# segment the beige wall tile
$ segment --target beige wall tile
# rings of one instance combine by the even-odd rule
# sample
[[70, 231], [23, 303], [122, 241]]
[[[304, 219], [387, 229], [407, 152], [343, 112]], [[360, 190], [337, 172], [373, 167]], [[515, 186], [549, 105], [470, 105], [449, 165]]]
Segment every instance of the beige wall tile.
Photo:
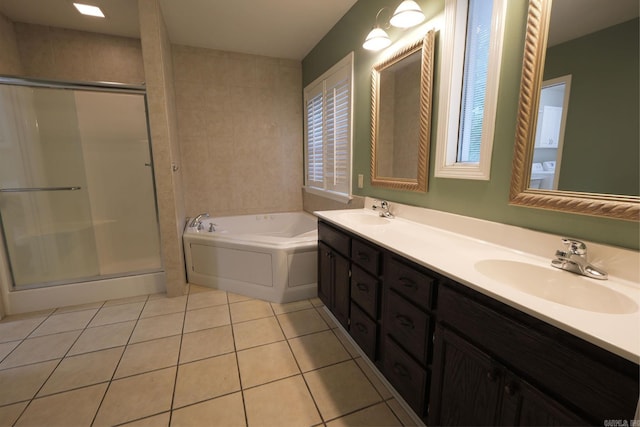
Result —
[[175, 72], [176, 104], [180, 147], [183, 154], [185, 207], [187, 214], [191, 216], [203, 211], [208, 211], [217, 216], [302, 210], [301, 192], [302, 178], [301, 63], [252, 55], [173, 45], [173, 64]]

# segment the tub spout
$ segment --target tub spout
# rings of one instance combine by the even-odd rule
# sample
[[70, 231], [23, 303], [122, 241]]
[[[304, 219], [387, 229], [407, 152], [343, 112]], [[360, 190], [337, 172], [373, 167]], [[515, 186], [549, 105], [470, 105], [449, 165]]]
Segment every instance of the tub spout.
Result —
[[194, 218], [193, 218], [189, 224], [189, 227], [196, 228], [199, 230], [202, 229], [202, 218], [206, 218], [210, 217], [209, 213], [204, 212], [198, 215]]

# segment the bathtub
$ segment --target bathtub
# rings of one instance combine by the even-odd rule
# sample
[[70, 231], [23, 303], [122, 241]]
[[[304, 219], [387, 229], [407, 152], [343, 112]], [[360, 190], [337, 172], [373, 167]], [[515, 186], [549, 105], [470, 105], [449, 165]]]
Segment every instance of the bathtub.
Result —
[[[187, 274], [189, 283], [211, 287], [277, 303], [285, 303], [315, 297], [317, 293], [317, 221], [314, 216], [303, 212], [281, 213], [208, 218], [203, 220], [201, 230], [186, 226], [183, 236]], [[212, 223], [214, 228], [209, 232]]]

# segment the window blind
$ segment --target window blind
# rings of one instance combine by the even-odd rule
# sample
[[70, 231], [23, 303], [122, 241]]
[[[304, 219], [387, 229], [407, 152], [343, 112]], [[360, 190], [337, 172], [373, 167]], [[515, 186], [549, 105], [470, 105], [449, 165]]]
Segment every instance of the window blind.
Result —
[[319, 190], [350, 196], [351, 160], [351, 145], [352, 55], [349, 55], [317, 80], [305, 89], [305, 150], [306, 186]]

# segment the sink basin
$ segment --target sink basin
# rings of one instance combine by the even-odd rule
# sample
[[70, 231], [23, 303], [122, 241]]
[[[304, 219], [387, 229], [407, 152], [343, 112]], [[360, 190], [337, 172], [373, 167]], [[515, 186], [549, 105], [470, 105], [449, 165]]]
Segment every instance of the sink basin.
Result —
[[638, 304], [630, 298], [591, 279], [551, 267], [546, 268], [542, 266], [517, 261], [492, 259], [480, 261], [475, 264], [475, 269], [482, 274], [520, 291], [536, 297], [574, 308], [595, 312], [613, 314], [627, 314], [637, 312]]
[[375, 214], [370, 214], [359, 212], [349, 212], [341, 215], [344, 220], [351, 222], [355, 224], [366, 225], [383, 225], [388, 224], [390, 220], [386, 218], [381, 217]]

